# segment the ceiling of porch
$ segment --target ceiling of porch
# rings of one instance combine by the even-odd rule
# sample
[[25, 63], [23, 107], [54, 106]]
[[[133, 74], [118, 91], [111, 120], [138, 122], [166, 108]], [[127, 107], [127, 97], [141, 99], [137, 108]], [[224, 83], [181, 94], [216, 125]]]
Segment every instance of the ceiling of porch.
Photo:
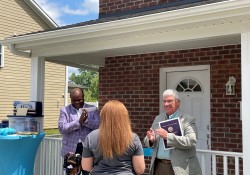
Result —
[[[84, 65], [88, 64], [93, 65], [104, 66], [104, 59], [107, 57], [127, 55], [131, 55], [138, 54], [167, 51], [182, 50], [186, 49], [201, 48], [234, 44], [240, 44], [240, 34], [236, 34], [234, 35], [220, 36], [207, 38], [186, 40], [171, 42], [167, 42], [156, 43], [152, 43], [143, 45], [139, 45], [115, 48], [111, 48], [100, 50], [96, 50], [95, 52], [85, 53], [80, 53], [76, 54], [74, 53], [57, 56], [53, 56], [47, 55], [46, 60], [51, 62], [74, 66], [75, 67], [79, 66], [76, 64]], [[84, 47], [84, 44], [79, 44], [83, 47]], [[135, 42], [134, 40], [130, 42]]]

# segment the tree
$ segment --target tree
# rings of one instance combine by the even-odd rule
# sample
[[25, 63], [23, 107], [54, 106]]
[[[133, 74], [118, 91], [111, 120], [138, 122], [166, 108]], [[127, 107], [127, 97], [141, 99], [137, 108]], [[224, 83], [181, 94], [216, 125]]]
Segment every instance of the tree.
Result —
[[80, 69], [78, 69], [79, 73], [79, 74], [72, 73], [72, 74], [69, 79], [74, 83], [78, 85], [83, 85], [81, 86], [87, 87], [84, 91], [85, 101], [91, 102], [95, 102], [98, 101], [98, 97], [99, 89], [98, 90], [99, 82], [99, 73], [97, 72]]

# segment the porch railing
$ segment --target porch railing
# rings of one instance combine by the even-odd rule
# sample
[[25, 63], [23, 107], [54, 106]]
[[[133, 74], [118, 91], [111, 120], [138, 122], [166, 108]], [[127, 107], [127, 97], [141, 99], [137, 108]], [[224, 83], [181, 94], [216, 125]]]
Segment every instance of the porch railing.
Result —
[[[206, 150], [201, 150], [197, 149], [197, 155], [201, 158], [200, 163], [203, 175], [208, 175], [204, 172], [206, 172], [206, 168], [209, 163], [211, 163], [212, 167], [212, 171], [211, 174], [213, 175], [217, 175], [217, 160], [219, 159], [223, 159], [222, 163], [223, 175], [226, 175], [231, 174], [233, 173], [228, 173], [229, 167], [228, 160], [230, 160], [234, 162], [235, 163], [230, 162], [230, 164], [234, 164], [234, 171], [233, 175], [240, 175], [240, 166], [239, 161], [241, 160], [242, 162], [243, 158], [243, 153], [233, 152], [220, 151]], [[207, 155], [211, 158], [211, 162], [206, 162], [206, 155]], [[231, 169], [233, 168], [231, 167], [230, 167]]]
[[34, 175], [63, 175], [65, 174], [63, 168], [63, 159], [60, 153], [62, 145], [62, 140], [61, 138], [49, 137], [45, 137], [41, 143], [37, 152], [34, 168]]
[[[60, 152], [62, 145], [62, 140], [61, 138], [49, 137], [45, 137], [41, 143], [36, 156], [36, 159], [34, 167], [34, 175], [65, 175], [65, 173], [62, 167], [63, 167], [63, 159], [60, 154]], [[230, 152], [222, 151], [202, 150], [197, 150], [197, 153], [200, 159], [200, 163], [202, 168], [203, 175], [209, 175], [205, 173], [208, 164], [211, 164], [211, 168], [212, 170], [211, 175], [216, 175], [217, 165], [218, 161], [217, 163], [218, 158], [224, 160], [222, 161], [223, 175], [228, 175], [228, 169], [229, 165], [228, 160], [234, 159], [234, 167], [235, 175], [239, 175], [240, 173], [240, 164], [239, 162], [243, 160], [243, 155], [242, 153]], [[211, 162], [206, 162], [206, 156], [210, 157]]]

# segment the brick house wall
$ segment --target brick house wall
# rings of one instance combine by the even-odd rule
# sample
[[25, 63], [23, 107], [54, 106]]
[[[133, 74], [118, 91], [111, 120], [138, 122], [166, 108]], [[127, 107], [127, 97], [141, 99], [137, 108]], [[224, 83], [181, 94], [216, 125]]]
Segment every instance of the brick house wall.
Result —
[[[124, 103], [130, 113], [133, 130], [143, 140], [146, 132], [150, 127], [155, 117], [159, 112], [159, 98], [159, 74], [159, 68], [175, 67], [180, 66], [210, 65], [211, 102], [211, 150], [242, 152], [242, 124], [240, 118], [240, 106], [239, 102], [241, 99], [241, 45], [229, 45], [218, 47], [173, 51], [156, 53], [152, 53], [136, 55], [130, 55], [106, 58], [105, 63], [105, 67], [100, 68], [99, 99], [100, 109], [109, 99], [117, 99]], [[237, 79], [236, 86], [236, 96], [225, 96], [225, 84], [227, 83], [229, 76], [233, 76]], [[218, 167], [217, 174], [223, 174], [223, 170]], [[229, 168], [229, 174], [234, 174], [233, 170]], [[234, 164], [234, 162], [229, 162], [229, 166]]]

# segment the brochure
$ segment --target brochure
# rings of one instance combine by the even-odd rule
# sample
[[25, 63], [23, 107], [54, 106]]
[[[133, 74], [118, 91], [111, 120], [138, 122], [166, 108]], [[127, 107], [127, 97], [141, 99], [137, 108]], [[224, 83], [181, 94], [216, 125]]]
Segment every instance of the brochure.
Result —
[[[159, 123], [159, 127], [164, 129], [169, 133], [173, 133], [178, 136], [182, 136], [183, 134], [183, 133], [180, 120], [179, 117], [178, 118], [170, 119], [160, 122]], [[167, 140], [163, 140], [165, 150], [169, 149], [173, 148], [167, 145]]]

